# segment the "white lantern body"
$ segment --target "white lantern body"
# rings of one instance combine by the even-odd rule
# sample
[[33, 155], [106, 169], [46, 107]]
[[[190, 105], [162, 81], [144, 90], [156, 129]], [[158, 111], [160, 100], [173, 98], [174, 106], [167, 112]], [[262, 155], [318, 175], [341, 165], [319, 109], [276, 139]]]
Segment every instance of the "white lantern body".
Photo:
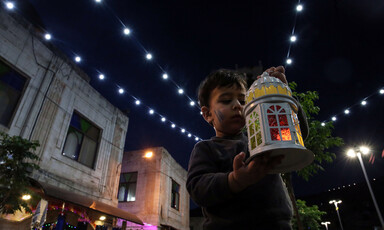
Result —
[[263, 76], [254, 82], [247, 93], [245, 111], [247, 132], [248, 134], [248, 146], [250, 154], [249, 161], [256, 157], [268, 152], [273, 156], [284, 155], [282, 163], [274, 168], [270, 173], [283, 173], [298, 170], [306, 166], [312, 162], [314, 158], [314, 154], [305, 148], [297, 114], [298, 110], [298, 103], [293, 97], [289, 87], [276, 78], [263, 74]]

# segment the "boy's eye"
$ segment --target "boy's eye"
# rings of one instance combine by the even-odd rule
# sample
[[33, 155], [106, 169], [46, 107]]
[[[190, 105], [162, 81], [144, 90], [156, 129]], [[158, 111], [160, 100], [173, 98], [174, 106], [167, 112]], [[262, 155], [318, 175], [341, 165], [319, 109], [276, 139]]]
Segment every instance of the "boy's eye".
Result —
[[231, 102], [231, 100], [222, 100], [220, 101], [224, 104], [230, 104]]
[[246, 101], [245, 103], [245, 100], [239, 100], [239, 101], [241, 105], [245, 105]]

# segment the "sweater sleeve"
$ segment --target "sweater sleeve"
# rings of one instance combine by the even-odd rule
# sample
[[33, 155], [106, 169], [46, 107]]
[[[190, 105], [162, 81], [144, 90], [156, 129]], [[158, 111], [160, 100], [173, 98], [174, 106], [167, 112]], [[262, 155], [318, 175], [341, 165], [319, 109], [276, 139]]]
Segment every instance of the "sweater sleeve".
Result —
[[215, 155], [210, 148], [208, 144], [203, 141], [196, 144], [192, 152], [189, 163], [187, 180], [186, 185], [188, 191], [193, 201], [200, 206], [204, 207], [208, 207], [212, 206], [217, 205], [226, 201], [231, 198], [233, 194], [231, 192], [229, 188], [228, 181], [228, 176], [229, 172], [220, 172], [217, 163], [215, 160]]

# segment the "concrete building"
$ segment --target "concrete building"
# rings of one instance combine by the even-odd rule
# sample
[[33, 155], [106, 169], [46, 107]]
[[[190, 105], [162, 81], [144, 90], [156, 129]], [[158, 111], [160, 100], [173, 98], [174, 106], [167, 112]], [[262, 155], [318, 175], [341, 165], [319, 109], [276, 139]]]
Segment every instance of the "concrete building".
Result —
[[184, 230], [189, 229], [189, 195], [185, 186], [187, 175], [186, 170], [179, 165], [171, 156], [165, 148], [161, 147], [125, 152], [123, 158], [118, 198], [119, 200], [119, 207], [138, 216], [144, 223], [144, 229], [172, 229]]
[[[90, 229], [98, 225], [114, 226], [117, 217], [140, 224], [141, 220], [134, 215], [117, 208], [118, 201], [117, 196], [123, 151], [128, 124], [128, 117], [104, 98], [89, 84], [90, 78], [70, 60], [53, 46], [42, 39], [42, 34], [31, 24], [16, 14], [10, 13], [0, 7], [0, 131], [13, 135], [17, 135], [30, 140], [39, 140], [40, 146], [36, 152], [39, 157], [38, 163], [40, 170], [33, 171], [31, 177], [37, 187], [41, 189], [43, 198], [49, 201], [47, 223], [56, 221], [60, 213], [66, 216], [66, 221], [80, 229]], [[17, 229], [21, 226], [28, 226], [31, 219], [29, 215], [23, 215], [19, 218], [15, 216], [0, 217], [0, 229]], [[98, 219], [101, 215], [107, 216], [103, 222]]]

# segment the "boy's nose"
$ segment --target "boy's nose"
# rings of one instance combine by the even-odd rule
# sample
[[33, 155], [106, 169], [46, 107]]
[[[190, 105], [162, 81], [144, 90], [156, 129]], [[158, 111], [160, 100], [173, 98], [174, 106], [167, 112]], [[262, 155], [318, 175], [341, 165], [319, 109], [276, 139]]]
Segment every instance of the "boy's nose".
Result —
[[233, 104], [233, 109], [241, 109], [242, 107], [242, 106], [239, 100], [235, 100]]

